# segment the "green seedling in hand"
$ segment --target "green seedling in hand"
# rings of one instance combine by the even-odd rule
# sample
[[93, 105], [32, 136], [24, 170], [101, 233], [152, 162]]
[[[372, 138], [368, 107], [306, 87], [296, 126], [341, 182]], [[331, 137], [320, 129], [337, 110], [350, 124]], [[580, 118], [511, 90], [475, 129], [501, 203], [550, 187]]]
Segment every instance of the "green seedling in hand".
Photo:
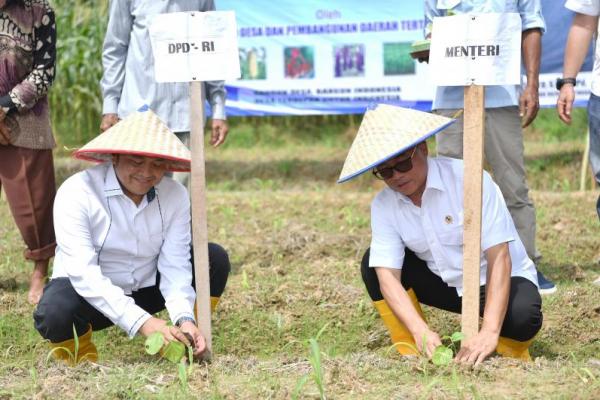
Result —
[[[172, 341], [165, 345], [164, 342], [164, 335], [160, 332], [155, 332], [146, 339], [145, 344], [145, 349], [148, 354], [153, 355], [160, 353], [162, 357], [174, 363], [178, 363], [186, 354], [186, 347], [182, 342]], [[189, 342], [193, 344], [193, 340]]]
[[450, 336], [446, 336], [442, 337], [442, 341], [450, 342], [447, 346], [443, 345], [438, 346], [434, 351], [432, 358], [433, 365], [441, 366], [448, 365], [452, 360], [457, 349], [457, 345], [460, 341], [464, 339], [464, 335], [460, 332], [455, 332]]

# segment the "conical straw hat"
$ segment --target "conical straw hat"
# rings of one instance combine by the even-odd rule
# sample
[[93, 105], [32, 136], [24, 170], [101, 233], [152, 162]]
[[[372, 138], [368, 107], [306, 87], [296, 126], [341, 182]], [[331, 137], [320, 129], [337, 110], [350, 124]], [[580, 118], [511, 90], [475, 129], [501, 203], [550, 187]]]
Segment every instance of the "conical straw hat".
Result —
[[429, 113], [379, 103], [375, 109], [369, 110], [365, 113], [357, 134], [346, 158], [338, 183], [345, 182], [394, 157], [442, 130], [454, 122], [453, 119]]
[[174, 171], [190, 171], [191, 153], [186, 147], [151, 110], [134, 112], [113, 126], [109, 129], [92, 140], [72, 155], [76, 158], [96, 162], [104, 162], [111, 159], [112, 154], [131, 154], [143, 156], [160, 158], [172, 161], [167, 169]]

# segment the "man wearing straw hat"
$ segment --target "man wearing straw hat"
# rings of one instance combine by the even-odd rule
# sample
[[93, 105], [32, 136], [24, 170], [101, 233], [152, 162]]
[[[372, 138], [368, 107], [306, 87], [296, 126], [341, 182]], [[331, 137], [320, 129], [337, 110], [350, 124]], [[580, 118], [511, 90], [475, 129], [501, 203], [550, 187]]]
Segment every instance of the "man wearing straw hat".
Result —
[[[193, 309], [195, 298], [190, 250], [190, 204], [186, 188], [164, 174], [168, 171], [187, 171], [190, 167], [190, 152], [154, 113], [148, 110], [132, 114], [74, 153], [77, 158], [103, 163], [73, 175], [59, 188], [54, 205], [54, 216], [57, 244], [52, 280], [47, 284], [34, 316], [35, 326], [42, 336], [49, 340], [55, 357], [71, 363], [83, 360], [97, 361], [98, 353], [91, 340], [92, 332], [113, 325], [119, 326], [131, 337], [162, 332], [166, 341], [179, 341], [189, 344], [186, 334], [193, 340], [196, 356], [205, 350], [204, 340], [195, 324]], [[230, 267], [227, 253], [220, 246], [210, 243], [209, 248], [211, 302], [214, 308], [225, 287]], [[152, 315], [166, 308], [173, 326]], [[74, 329], [77, 335], [78, 351], [74, 360], [75, 344]]]
[[[388, 329], [397, 350], [401, 355], [413, 355], [420, 351], [429, 356], [440, 343], [440, 336], [429, 327], [420, 307], [420, 303], [457, 313], [461, 311], [463, 238], [463, 161], [444, 157], [430, 158], [425, 140], [452, 124], [454, 120], [445, 117], [387, 105], [380, 105], [367, 111], [344, 165], [339, 182], [344, 182], [370, 170], [376, 178], [383, 180], [387, 186], [374, 198], [371, 207], [372, 240], [370, 248], [363, 257], [361, 271], [368, 293]], [[528, 348], [542, 324], [541, 299], [538, 291], [536, 270], [517, 233], [498, 186], [484, 172], [483, 187], [481, 277], [481, 314], [483, 321], [480, 332], [463, 343], [456, 357], [457, 361], [478, 364], [495, 351], [502, 355], [526, 360], [530, 359]]]

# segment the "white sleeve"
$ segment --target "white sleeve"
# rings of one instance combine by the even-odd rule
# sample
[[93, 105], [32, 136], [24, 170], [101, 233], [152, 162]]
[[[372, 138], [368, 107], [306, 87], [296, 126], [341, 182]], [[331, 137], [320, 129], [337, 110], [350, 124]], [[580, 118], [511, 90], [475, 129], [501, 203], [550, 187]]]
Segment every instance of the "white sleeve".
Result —
[[493, 181], [488, 173], [484, 171], [483, 178], [482, 220], [481, 249], [484, 251], [498, 244], [516, 240], [513, 233], [515, 230], [511, 229], [514, 225], [512, 218], [508, 210], [501, 192], [499, 188]]
[[103, 275], [98, 263], [98, 254], [93, 244], [89, 214], [88, 199], [94, 196], [90, 193], [86, 193], [81, 176], [69, 180], [58, 189], [54, 204], [54, 223], [57, 245], [60, 249], [64, 263], [63, 268], [75, 291], [96, 309], [121, 328], [131, 337], [135, 336], [138, 330], [151, 316], [144, 310], [135, 304], [134, 300], [126, 295], [120, 287], [113, 285], [109, 278]]
[[188, 193], [185, 188], [176, 182], [172, 182], [174, 191], [173, 196], [169, 196], [169, 206], [171, 214], [167, 223], [165, 239], [158, 258], [158, 268], [161, 277], [160, 284], [160, 290], [165, 300], [165, 306], [174, 325], [182, 316], [194, 318], [193, 310], [196, 294], [192, 286], [192, 265], [190, 259], [191, 227], [190, 222], [190, 205]]
[[125, 79], [125, 67], [129, 45], [133, 24], [133, 18], [130, 11], [130, 0], [111, 0], [109, 7], [109, 17], [108, 24], [103, 46], [102, 58], [103, 70], [103, 75], [100, 82], [103, 95], [103, 114], [116, 114], [117, 112]]
[[591, 16], [600, 16], [600, 0], [567, 0], [565, 4], [566, 8], [577, 13], [583, 14]]
[[370, 256], [369, 267], [384, 267], [398, 269], [402, 268], [405, 252], [405, 246], [398, 232], [395, 228], [392, 221], [392, 211], [386, 201], [384, 191], [376, 196], [371, 205], [371, 221], [372, 237], [370, 249]]

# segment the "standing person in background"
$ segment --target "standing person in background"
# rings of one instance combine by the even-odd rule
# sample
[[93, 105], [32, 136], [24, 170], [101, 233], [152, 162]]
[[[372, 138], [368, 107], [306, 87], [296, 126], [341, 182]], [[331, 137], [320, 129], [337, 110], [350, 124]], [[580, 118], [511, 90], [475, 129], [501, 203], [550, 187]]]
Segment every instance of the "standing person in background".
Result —
[[[153, 54], [148, 29], [154, 16], [165, 13], [193, 11], [215, 11], [214, 0], [180, 0], [162, 1], [112, 0], [110, 4], [108, 25], [103, 50], [103, 64], [104, 72], [101, 82], [103, 97], [103, 115], [100, 129], [102, 133], [125, 117], [144, 105], [155, 111], [162, 121], [189, 147], [190, 140], [189, 109], [189, 85], [185, 83], [157, 83], [155, 79]], [[228, 132], [225, 111], [226, 93], [223, 80], [204, 82], [207, 99], [211, 105], [212, 117], [212, 133], [210, 144], [216, 147], [223, 143]], [[174, 177], [185, 186], [188, 182], [189, 173], [175, 173]]]
[[[535, 209], [529, 197], [524, 162], [523, 128], [528, 126], [536, 117], [539, 107], [539, 97], [538, 92], [541, 49], [541, 36], [546, 27], [542, 16], [540, 0], [497, 1], [449, 0], [425, 0], [426, 37], [430, 37], [433, 18], [468, 13], [519, 13], [522, 21], [522, 51], [527, 83], [522, 92], [518, 86], [491, 86], [486, 88], [485, 101], [486, 112], [485, 131], [485, 156], [493, 172], [494, 178], [500, 188], [521, 240], [525, 246], [528, 256], [535, 261], [541, 257], [535, 246], [536, 222]], [[463, 120], [461, 116], [455, 125], [436, 137], [438, 155], [463, 159]], [[433, 112], [447, 117], [455, 115], [458, 109], [463, 108], [464, 98], [462, 87], [438, 87], [433, 104]], [[554, 293], [557, 287], [538, 270], [539, 287], [542, 294]]]
[[[571, 112], [575, 96], [576, 77], [579, 72], [587, 54], [593, 36], [597, 34], [600, 11], [600, 0], [567, 0], [565, 7], [575, 12], [572, 24], [567, 40], [564, 58], [563, 78], [557, 80], [557, 88], [560, 92], [556, 107], [560, 119], [567, 124], [571, 124]], [[600, 185], [600, 44], [596, 44], [591, 93], [588, 103], [588, 114], [590, 139], [590, 162], [596, 182]], [[600, 196], [596, 205], [599, 218], [600, 218]]]
[[47, 94], [54, 77], [56, 42], [55, 14], [46, 0], [0, 0], [0, 184], [3, 188], [17, 226], [27, 247], [24, 253], [25, 258], [34, 262], [34, 269], [31, 276], [28, 297], [30, 303], [37, 304], [41, 296], [48, 270], [49, 260], [54, 254], [56, 246], [52, 218], [52, 208], [56, 190], [52, 151], [55, 145], [50, 122]]

